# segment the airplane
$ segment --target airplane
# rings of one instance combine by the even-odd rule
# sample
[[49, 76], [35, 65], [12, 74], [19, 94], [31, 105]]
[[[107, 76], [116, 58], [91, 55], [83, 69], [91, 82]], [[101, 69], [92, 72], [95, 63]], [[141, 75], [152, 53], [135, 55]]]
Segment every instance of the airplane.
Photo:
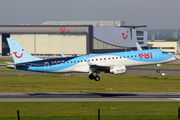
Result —
[[[33, 56], [24, 48], [13, 38], [7, 38], [8, 43], [15, 63], [10, 63], [8, 62], [7, 68], [11, 68], [14, 69], [31, 71], [42, 72], [63, 73], [89, 73], [89, 79], [92, 80], [99, 81], [100, 79], [101, 78], [97, 75], [101, 72], [113, 74], [115, 75], [122, 74], [126, 73], [126, 68], [132, 66], [152, 65], [152, 64], [156, 65], [156, 72], [160, 73], [159, 67], [161, 63], [165, 63], [174, 61], [177, 59], [175, 55], [171, 53], [168, 53], [162, 50], [156, 49], [145, 50], [135, 51], [119, 52], [109, 53], [99, 54], [89, 55], [74, 57], [66, 57], [58, 58], [44, 59]], [[93, 74], [95, 73], [96, 75]]]

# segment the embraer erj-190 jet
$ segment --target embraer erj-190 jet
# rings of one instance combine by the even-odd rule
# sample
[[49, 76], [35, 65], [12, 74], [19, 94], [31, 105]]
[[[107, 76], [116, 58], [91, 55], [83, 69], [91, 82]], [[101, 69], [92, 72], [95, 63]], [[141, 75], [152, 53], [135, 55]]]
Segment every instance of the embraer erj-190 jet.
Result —
[[[165, 63], [173, 61], [177, 59], [172, 53], [168, 53], [161, 50], [156, 49], [148, 50], [130, 51], [126, 52], [121, 52], [109, 53], [101, 54], [89, 55], [74, 57], [67, 57], [47, 59], [44, 59], [32, 56], [29, 52], [25, 49], [13, 38], [7, 38], [8, 43], [15, 63], [8, 63], [7, 67], [10, 68], [21, 70], [34, 71], [40, 72], [69, 73], [89, 73], [89, 79], [99, 81], [100, 79], [101, 78], [97, 75], [101, 72], [103, 72], [117, 75], [118, 74], [122, 74], [126, 73], [126, 67], [132, 66], [136, 66], [147, 65], [155, 64], [157, 67], [156, 71], [159, 73], [161, 71], [157, 68], [162, 64], [160, 63]], [[94, 77], [93, 73], [97, 74]]]

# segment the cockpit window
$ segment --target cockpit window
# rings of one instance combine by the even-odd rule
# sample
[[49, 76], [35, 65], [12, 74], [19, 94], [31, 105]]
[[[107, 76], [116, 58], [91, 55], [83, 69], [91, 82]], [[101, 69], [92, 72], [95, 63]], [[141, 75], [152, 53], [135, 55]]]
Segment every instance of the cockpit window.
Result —
[[165, 54], [169, 54], [166, 52], [162, 52], [163, 56]]

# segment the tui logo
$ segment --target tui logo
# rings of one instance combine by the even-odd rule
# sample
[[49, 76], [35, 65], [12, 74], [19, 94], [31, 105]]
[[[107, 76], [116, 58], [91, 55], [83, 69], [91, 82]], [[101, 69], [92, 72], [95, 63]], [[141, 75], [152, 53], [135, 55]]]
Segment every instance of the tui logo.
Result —
[[60, 28], [60, 30], [62, 33], [65, 32], [70, 32], [70, 29], [66, 29], [65, 26], [62, 28]]
[[152, 57], [152, 53], [150, 51], [150, 55], [149, 57], [149, 53], [144, 53], [144, 56], [143, 53], [139, 53], [140, 59], [142, 59], [143, 55], [145, 59], [153, 58]]
[[126, 37], [125, 34], [126, 33], [122, 33], [123, 38], [126, 40], [128, 36], [129, 31], [127, 31]]
[[[13, 52], [13, 54], [14, 54], [16, 58], [20, 58], [24, 55], [23, 54], [22, 52], [20, 56], [17, 55], [17, 52]], [[21, 50], [24, 51], [24, 49]]]

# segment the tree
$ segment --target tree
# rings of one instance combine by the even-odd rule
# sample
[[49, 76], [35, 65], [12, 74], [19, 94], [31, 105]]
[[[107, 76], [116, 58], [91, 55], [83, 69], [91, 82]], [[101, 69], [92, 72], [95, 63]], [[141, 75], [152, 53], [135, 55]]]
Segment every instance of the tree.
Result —
[[174, 38], [169, 38], [165, 39], [165, 41], [180, 41], [178, 39]]

